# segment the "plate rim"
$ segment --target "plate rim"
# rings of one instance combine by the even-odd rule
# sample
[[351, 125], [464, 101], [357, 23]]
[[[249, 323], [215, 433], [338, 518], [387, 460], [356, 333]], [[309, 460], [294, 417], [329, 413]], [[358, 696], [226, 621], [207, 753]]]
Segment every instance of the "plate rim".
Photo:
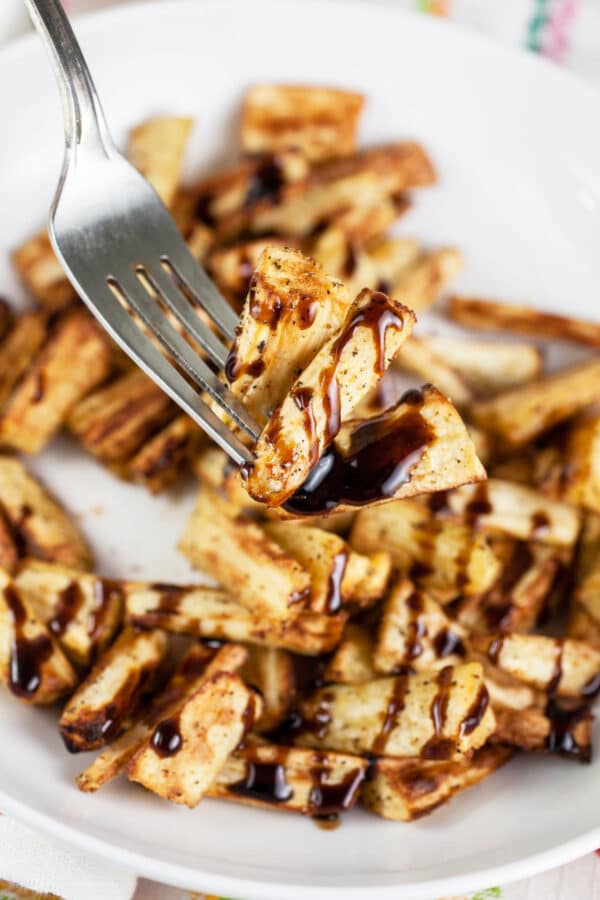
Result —
[[[382, 900], [426, 900], [443, 895], [475, 890], [496, 884], [507, 884], [564, 865], [600, 846], [600, 825], [566, 841], [541, 851], [476, 871], [411, 883], [398, 884], [308, 885], [216, 874], [150, 856], [90, 834], [82, 829], [62, 822], [11, 795], [0, 786], [0, 804], [4, 812], [52, 837], [122, 868], [161, 883], [252, 900], [313, 900], [316, 889], [325, 900], [342, 900], [363, 897], [367, 890]], [[258, 0], [257, 6], [281, 10], [282, 3], [305, 11], [307, 4], [352, 7], [368, 17], [404, 19], [426, 32], [452, 31], [459, 39], [486, 49], [494, 55], [527, 67], [539, 78], [551, 79], [588, 98], [600, 108], [600, 91], [570, 70], [562, 68], [542, 56], [508, 44], [455, 21], [442, 20], [411, 10], [398, 8], [379, 2], [366, 5], [365, 0]], [[83, 13], [74, 17], [75, 31], [92, 32], [97, 22], [148, 16], [155, 17], [176, 13], [191, 6], [236, 7], [244, 0], [162, 0], [161, 4], [148, 0], [143, 0]], [[33, 32], [17, 37], [0, 49], [0, 69], [29, 54], [43, 52], [37, 35]]]

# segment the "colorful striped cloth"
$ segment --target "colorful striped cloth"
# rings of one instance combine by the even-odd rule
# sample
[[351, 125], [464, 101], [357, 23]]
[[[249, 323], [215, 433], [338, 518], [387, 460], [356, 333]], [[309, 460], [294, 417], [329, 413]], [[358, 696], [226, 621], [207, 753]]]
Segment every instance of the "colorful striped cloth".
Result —
[[[449, 18], [492, 35], [505, 42], [524, 47], [570, 68], [600, 88], [600, 0], [365, 0], [365, 2], [379, 2]], [[469, 895], [442, 900], [600, 900], [600, 859], [593, 854], [570, 864], [508, 887], [490, 886]], [[180, 890], [140, 880], [132, 900], [229, 900]], [[22, 0], [0, 0], [0, 42], [23, 29]], [[21, 900], [51, 896], [33, 892], [1, 880], [9, 874], [3, 870], [3, 862], [14, 855], [4, 840], [0, 849], [0, 900]], [[74, 896], [72, 900], [99, 900], [123, 896], [124, 883], [105, 894], [107, 869], [102, 883], [92, 884], [91, 872], [85, 891]], [[84, 12], [103, 6], [115, 5], [121, 0], [62, 0], [70, 13]], [[67, 853], [76, 865], [80, 865], [81, 855], [73, 851]], [[52, 886], [52, 874], [46, 880]], [[64, 880], [57, 876], [55, 885]], [[59, 853], [65, 855], [65, 849], [60, 847]]]

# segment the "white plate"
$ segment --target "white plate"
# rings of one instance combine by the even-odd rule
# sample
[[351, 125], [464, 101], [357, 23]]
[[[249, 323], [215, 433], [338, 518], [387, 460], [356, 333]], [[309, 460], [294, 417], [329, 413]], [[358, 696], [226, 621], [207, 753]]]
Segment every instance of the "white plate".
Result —
[[[147, 115], [171, 111], [196, 114], [198, 122], [192, 157], [193, 171], [205, 170], [221, 157], [235, 155], [235, 117], [244, 86], [261, 78], [338, 84], [362, 89], [369, 97], [362, 133], [363, 142], [410, 137], [425, 141], [440, 169], [440, 187], [419, 193], [414, 210], [401, 222], [401, 231], [436, 243], [455, 242], [464, 249], [469, 264], [459, 287], [597, 318], [600, 277], [600, 103], [593, 92], [549, 65], [440, 23], [367, 4], [220, 2], [146, 4], [107, 12], [82, 21], [77, 27], [116, 135]], [[307, 820], [207, 800], [194, 812], [172, 806], [122, 781], [91, 797], [76, 792], [71, 779], [87, 760], [64, 753], [52, 714], [22, 708], [5, 693], [0, 694], [0, 807], [39, 828], [158, 880], [235, 897], [252, 899], [372, 897], [419, 900], [509, 881], [564, 862], [600, 845], [600, 758], [590, 767], [539, 758], [517, 760], [431, 817], [408, 825], [394, 824], [357, 811], [336, 832], [324, 833]], [[60, 113], [49, 64], [33, 37], [0, 53], [0, 286], [12, 299], [22, 296], [5, 260], [7, 252], [43, 222], [62, 159]], [[78, 514], [94, 545], [102, 574], [178, 581], [191, 575], [173, 548], [189, 508], [190, 496], [154, 499], [109, 477], [65, 440], [35, 460], [34, 466]]]

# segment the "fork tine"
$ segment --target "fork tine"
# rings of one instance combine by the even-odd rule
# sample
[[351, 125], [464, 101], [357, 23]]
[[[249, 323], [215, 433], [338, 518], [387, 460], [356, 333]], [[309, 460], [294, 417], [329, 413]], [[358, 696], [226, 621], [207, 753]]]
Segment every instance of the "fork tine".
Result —
[[154, 381], [239, 465], [252, 460], [252, 452], [227, 427], [201, 398], [196, 391], [166, 358], [138, 326], [107, 285], [95, 289], [93, 302], [87, 300], [87, 295], [83, 293], [83, 298], [93, 313], [118, 344], [150, 378]]
[[196, 298], [198, 303], [207, 314], [217, 325], [225, 337], [230, 340], [234, 340], [238, 318], [235, 312], [223, 298], [216, 286], [199, 263], [194, 258], [183, 241], [178, 242], [171, 247], [171, 252], [163, 257], [163, 261], [172, 269], [175, 274], [185, 285], [190, 293]]
[[161, 266], [157, 266], [152, 269], [144, 268], [144, 273], [161, 299], [178, 321], [218, 367], [224, 369], [229, 351], [193, 308], [188, 299], [184, 296], [174, 280]]
[[223, 409], [228, 416], [251, 437], [256, 440], [260, 430], [243, 405], [233, 396], [185, 339], [182, 335], [177, 332], [160, 307], [156, 299], [143, 284], [139, 277], [133, 274], [125, 279], [112, 278], [112, 283], [143, 322], [180, 367]]

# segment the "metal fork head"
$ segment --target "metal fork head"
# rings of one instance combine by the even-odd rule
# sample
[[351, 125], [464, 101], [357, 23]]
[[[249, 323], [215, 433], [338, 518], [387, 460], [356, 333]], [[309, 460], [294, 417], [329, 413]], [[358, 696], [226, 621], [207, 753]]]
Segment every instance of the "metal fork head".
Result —
[[[63, 97], [66, 143], [65, 163], [50, 215], [50, 236], [55, 250], [76, 290], [102, 325], [143, 370], [209, 434], [238, 464], [251, 460], [252, 453], [201, 397], [204, 391], [240, 429], [255, 440], [261, 430], [217, 376], [215, 369], [223, 369], [228, 349], [198, 313], [201, 309], [228, 341], [234, 337], [237, 318], [199, 263], [192, 257], [171, 216], [152, 187], [116, 149], [110, 137], [90, 75], [74, 35], [58, 0], [26, 0], [35, 24], [52, 52]], [[208, 364], [186, 339], [182, 332], [199, 344], [212, 365]]]

